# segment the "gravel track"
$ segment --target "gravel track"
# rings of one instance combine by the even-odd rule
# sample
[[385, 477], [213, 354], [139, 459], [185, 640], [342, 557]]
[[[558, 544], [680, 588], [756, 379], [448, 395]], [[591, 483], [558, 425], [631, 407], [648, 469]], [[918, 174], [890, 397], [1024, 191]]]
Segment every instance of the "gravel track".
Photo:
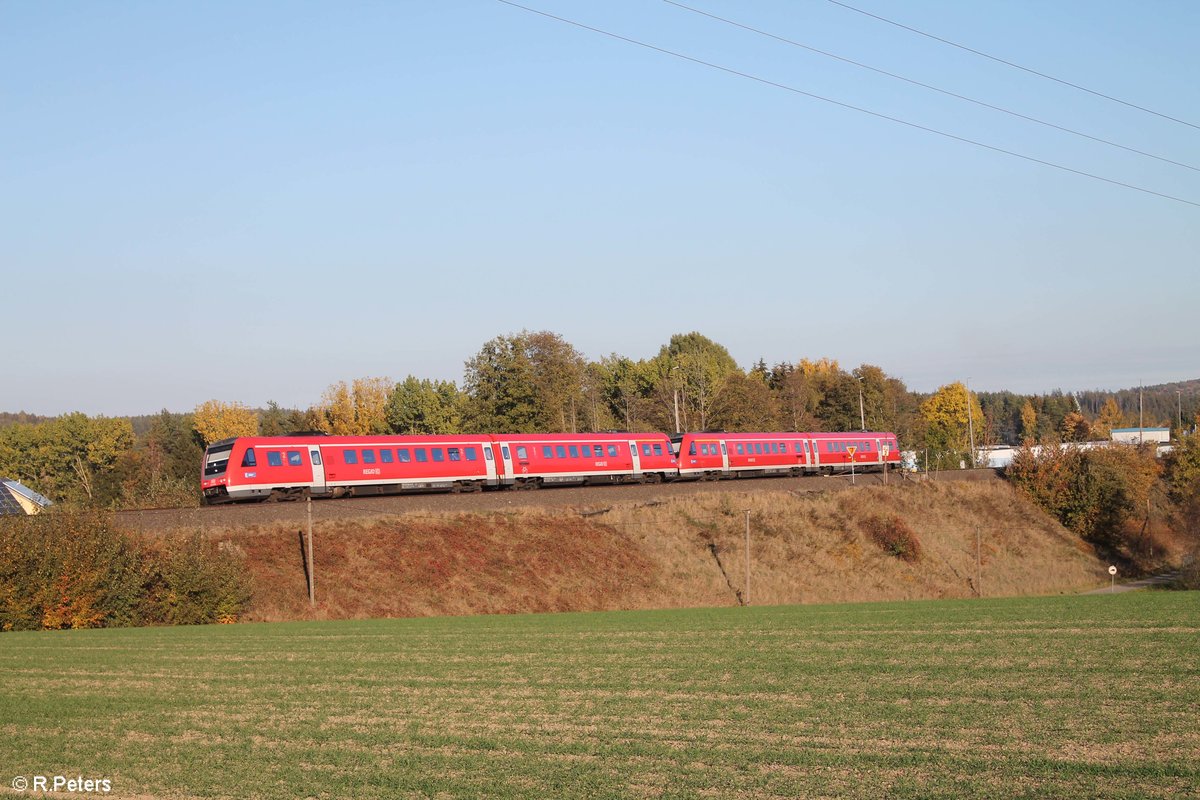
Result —
[[[521, 508], [571, 509], [580, 512], [605, 508], [614, 504], [641, 504], [689, 495], [755, 491], [788, 491], [800, 493], [843, 490], [852, 487], [849, 474], [829, 477], [812, 476], [685, 482], [649, 485], [561, 487], [521, 491], [492, 491], [470, 494], [431, 493], [319, 500], [312, 503], [314, 521], [339, 521], [357, 518], [422, 513], [484, 513]], [[270, 525], [289, 520], [301, 523], [305, 520], [305, 504], [300, 502], [268, 502], [179, 509], [163, 509], [119, 512], [117, 516], [118, 525], [126, 529], [150, 533], [174, 529], [223, 529]], [[995, 470], [946, 471], [937, 475], [938, 480], [990, 480], [996, 478]], [[855, 483], [860, 486], [883, 484], [882, 474], [856, 475]], [[914, 479], [891, 472], [888, 478], [893, 484]]]

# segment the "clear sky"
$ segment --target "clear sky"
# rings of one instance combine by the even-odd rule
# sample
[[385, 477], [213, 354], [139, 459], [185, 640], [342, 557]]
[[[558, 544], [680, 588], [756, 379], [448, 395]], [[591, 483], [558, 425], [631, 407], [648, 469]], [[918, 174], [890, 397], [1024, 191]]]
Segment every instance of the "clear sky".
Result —
[[[189, 410], [206, 399], [307, 407], [333, 382], [367, 376], [455, 378], [487, 339], [524, 329], [556, 331], [588, 356], [652, 357], [673, 333], [697, 330], [726, 346], [741, 365], [828, 356], [848, 367], [875, 363], [919, 391], [968, 377], [973, 388], [1037, 392], [1150, 384], [1200, 376], [1200, 209], [958, 142], [556, 22], [491, 0], [364, 2], [0, 2], [0, 293], [7, 367], [0, 381], [0, 410], [124, 414]], [[1037, 158], [1200, 203], [1200, 174], [925, 91], [653, 0], [525, 0], [529, 6], [785, 85]], [[1200, 5], [1191, 0], [965, 3], [946, 0], [847, 0], [853, 5], [1200, 126]], [[694, 7], [886, 70], [1193, 166], [1200, 166], [1200, 129], [1164, 120], [956, 50], [824, 1], [683, 0]]]

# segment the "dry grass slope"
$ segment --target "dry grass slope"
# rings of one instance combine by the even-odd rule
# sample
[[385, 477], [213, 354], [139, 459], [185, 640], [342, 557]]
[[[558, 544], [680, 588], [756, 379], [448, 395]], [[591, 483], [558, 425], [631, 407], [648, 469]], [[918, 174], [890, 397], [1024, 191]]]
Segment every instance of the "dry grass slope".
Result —
[[[308, 606], [300, 533], [295, 527], [270, 526], [208, 532], [223, 545], [243, 555], [256, 587], [248, 620], [329, 619], [691, 607], [735, 605], [745, 599], [745, 509], [751, 519], [751, 603], [758, 605], [1069, 593], [1100, 585], [1107, 578], [1091, 549], [1003, 483], [923, 483], [859, 488], [853, 491], [802, 494], [758, 491], [698, 495], [648, 504], [617, 504], [602, 513], [524, 509], [492, 514], [427, 514], [368, 518], [319, 525], [316, 534], [317, 607]], [[921, 557], [906, 560], [875, 541], [870, 531], [881, 519], [897, 525], [916, 539]]]

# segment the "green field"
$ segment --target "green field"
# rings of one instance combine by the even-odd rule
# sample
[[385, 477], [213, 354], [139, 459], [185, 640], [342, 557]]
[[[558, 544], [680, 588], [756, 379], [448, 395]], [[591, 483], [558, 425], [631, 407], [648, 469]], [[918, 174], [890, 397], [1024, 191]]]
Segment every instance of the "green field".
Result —
[[169, 797], [948, 797], [1182, 797], [1200, 793], [1200, 593], [1144, 592], [1116, 596], [314, 623], [0, 634], [0, 785], [7, 787], [13, 776], [62, 775], [111, 779], [114, 796]]

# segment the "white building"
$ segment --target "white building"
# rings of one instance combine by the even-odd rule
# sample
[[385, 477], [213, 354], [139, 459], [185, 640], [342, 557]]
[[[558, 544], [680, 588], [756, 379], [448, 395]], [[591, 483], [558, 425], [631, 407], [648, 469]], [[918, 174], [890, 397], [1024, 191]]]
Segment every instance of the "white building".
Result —
[[1114, 428], [1111, 432], [1112, 441], [1125, 444], [1138, 444], [1152, 442], [1158, 444], [1167, 444], [1170, 439], [1170, 429], [1166, 427], [1147, 427], [1143, 428]]

